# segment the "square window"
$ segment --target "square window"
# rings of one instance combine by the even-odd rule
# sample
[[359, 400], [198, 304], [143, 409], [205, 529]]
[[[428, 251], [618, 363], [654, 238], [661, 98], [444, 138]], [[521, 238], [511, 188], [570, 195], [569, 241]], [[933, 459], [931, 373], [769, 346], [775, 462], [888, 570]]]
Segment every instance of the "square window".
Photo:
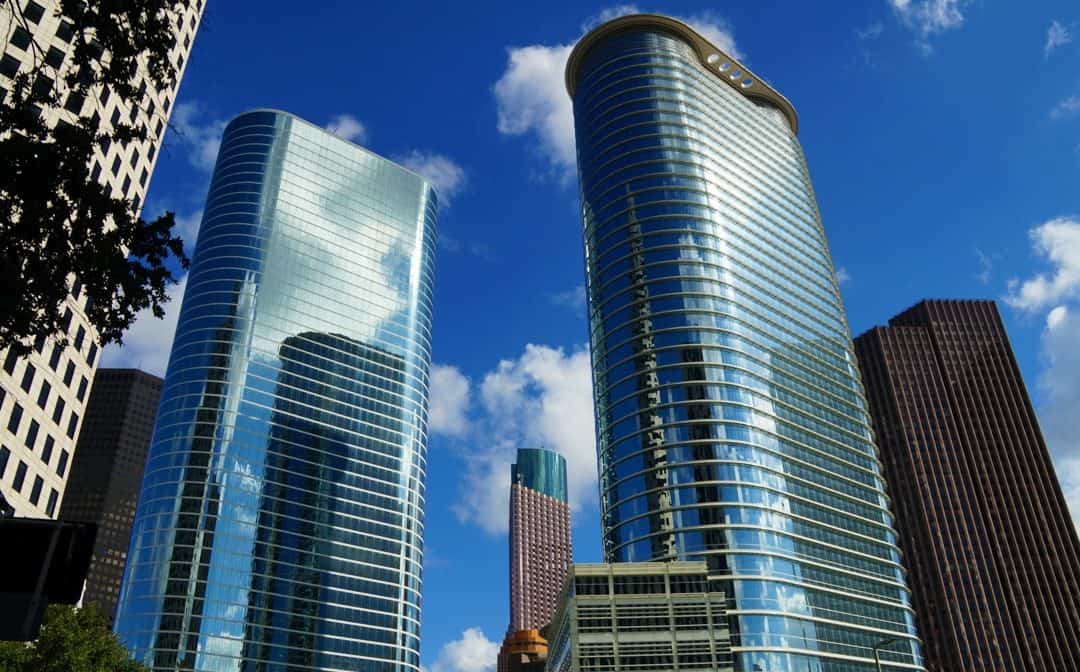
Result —
[[9, 375], [13, 375], [16, 365], [18, 361], [18, 357], [14, 350], [9, 349], [5, 358], [4, 369]]
[[44, 410], [47, 406], [48, 400], [51, 390], [51, 384], [46, 380], [42, 382], [37, 399], [37, 405]]
[[41, 476], [35, 476], [35, 478], [31, 493], [29, 498], [31, 503], [36, 506], [39, 501], [44, 482]]
[[40, 428], [39, 423], [35, 420], [31, 419], [27, 434], [24, 440], [24, 445], [32, 451], [36, 446], [36, 441]]
[[56, 36], [64, 42], [70, 43], [74, 33], [74, 24], [68, 21], [64, 21], [57, 27]]
[[32, 91], [39, 96], [47, 96], [53, 91], [55, 82], [52, 78], [42, 74], [39, 74], [34, 81], [32, 87]]
[[101, 172], [101, 166], [95, 161], [93, 164], [91, 172], [91, 179], [96, 182], [99, 180]]
[[34, 350], [40, 354], [43, 350], [46, 340], [46, 336], [42, 334], [38, 334], [35, 338], [34, 346]]
[[59, 69], [62, 65], [65, 57], [65, 53], [55, 47], [50, 47], [46, 55], [45, 60], [46, 63], [55, 69]]
[[96, 343], [91, 343], [87, 356], [87, 361], [90, 366], [94, 365], [98, 351], [98, 347]]
[[0, 62], [0, 73], [10, 78], [14, 78], [18, 71], [21, 64], [20, 60], [10, 55], [5, 53]]
[[62, 354], [62, 350], [59, 344], [54, 344], [52, 352], [50, 357], [49, 364], [50, 368], [54, 371], [56, 371]]
[[114, 159], [111, 172], [114, 176], [119, 174], [119, 172], [121, 165], [121, 160], [118, 154]]
[[29, 392], [32, 386], [35, 377], [36, 371], [35, 367], [30, 363], [28, 362], [24, 371], [20, 385], [24, 392]]
[[103, 156], [107, 156], [107, 155], [112, 143], [112, 136], [104, 135], [101, 140], [101, 151]]
[[140, 197], [137, 195], [132, 198], [132, 209], [138, 214], [141, 202]]
[[77, 397], [79, 401], [83, 401], [88, 387], [88, 380], [84, 375], [80, 381], [77, 393]]
[[10, 39], [10, 43], [23, 50], [26, 51], [30, 45], [32, 40], [31, 34], [21, 26], [17, 26]]
[[66, 449], [61, 451], [56, 470], [57, 474], [62, 478], [64, 477], [70, 456], [70, 453]]
[[12, 485], [17, 492], [21, 492], [21, 490], [25, 481], [27, 470], [26, 464], [20, 461], [18, 465]]
[[13, 434], [17, 434], [20, 425], [23, 412], [22, 408], [18, 403], [14, 403], [10, 413], [6, 429]]
[[32, 0], [30, 0], [25, 6], [23, 13], [24, 17], [29, 21], [33, 23], [38, 23], [44, 15], [44, 7]]
[[131, 176], [126, 176], [123, 182], [121, 190], [124, 196], [126, 196], [128, 192], [131, 185]]
[[143, 168], [140, 175], [140, 181], [139, 179], [140, 186], [145, 187], [149, 176], [147, 169]]
[[86, 335], [86, 331], [84, 327], [80, 325], [77, 330], [76, 335], [74, 342], [74, 347], [77, 351], [81, 351]]
[[72, 380], [74, 375], [75, 369], [74, 363], [69, 361], [64, 375], [63, 381], [65, 385], [70, 387]]
[[6, 475], [6, 468], [10, 458], [11, 452], [6, 446], [0, 446], [0, 480]]
[[46, 435], [41, 456], [41, 459], [47, 467], [51, 459], [52, 453], [55, 445], [55, 441], [51, 435]]
[[66, 403], [64, 399], [58, 395], [52, 417], [53, 421], [58, 425], [60, 424], [65, 409]]
[[57, 502], [58, 502], [58, 491], [54, 489], [51, 489], [46, 510], [47, 515], [51, 517], [55, 514]]
[[73, 412], [70, 415], [66, 433], [68, 437], [74, 439], [78, 427], [79, 417], [77, 413]]
[[77, 115], [81, 113], [85, 100], [85, 95], [78, 93], [73, 93], [68, 96], [65, 105], [65, 109]]

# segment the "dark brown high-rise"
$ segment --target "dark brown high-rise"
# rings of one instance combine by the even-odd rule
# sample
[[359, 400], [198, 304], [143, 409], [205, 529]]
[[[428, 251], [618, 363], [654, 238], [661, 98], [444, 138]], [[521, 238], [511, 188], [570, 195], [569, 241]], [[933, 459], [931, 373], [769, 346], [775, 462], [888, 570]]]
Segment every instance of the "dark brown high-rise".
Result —
[[112, 623], [130, 540], [133, 521], [162, 387], [162, 379], [144, 372], [131, 369], [99, 369], [95, 378], [60, 515], [61, 520], [95, 523], [98, 527], [93, 554], [82, 601], [97, 604]]
[[1004, 671], [1075, 672], [1080, 669], [1080, 544], [997, 308], [993, 301], [925, 300], [855, 340], [909, 579], [929, 672], [995, 672]]

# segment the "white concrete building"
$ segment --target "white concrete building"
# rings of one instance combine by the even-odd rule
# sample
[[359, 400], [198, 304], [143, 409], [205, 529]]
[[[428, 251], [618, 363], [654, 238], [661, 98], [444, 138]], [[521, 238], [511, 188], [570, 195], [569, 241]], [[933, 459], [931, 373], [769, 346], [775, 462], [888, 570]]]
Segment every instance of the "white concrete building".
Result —
[[[21, 517], [55, 517], [59, 510], [99, 355], [96, 330], [87, 322], [84, 311], [86, 298], [77, 279], [67, 303], [69, 347], [61, 348], [49, 340], [36, 342], [33, 353], [21, 359], [0, 350], [0, 491]], [[202, 15], [205, 0], [190, 0], [185, 10], [176, 14], [174, 25], [176, 38], [171, 57], [178, 73], [169, 87], [159, 91], [147, 77], [141, 100], [125, 100], [103, 88], [95, 98], [65, 100], [62, 75], [71, 65], [71, 24], [57, 16], [57, 0], [18, 0], [0, 5], [0, 34], [3, 51], [0, 55], [0, 95], [7, 95], [14, 75], [42, 63], [58, 85], [66, 108], [46, 111], [50, 124], [81, 115], [97, 119], [105, 132], [122, 119], [146, 123], [149, 133], [147, 140], [123, 145], [117, 141], [92, 158], [92, 176], [141, 208], [176, 94]]]

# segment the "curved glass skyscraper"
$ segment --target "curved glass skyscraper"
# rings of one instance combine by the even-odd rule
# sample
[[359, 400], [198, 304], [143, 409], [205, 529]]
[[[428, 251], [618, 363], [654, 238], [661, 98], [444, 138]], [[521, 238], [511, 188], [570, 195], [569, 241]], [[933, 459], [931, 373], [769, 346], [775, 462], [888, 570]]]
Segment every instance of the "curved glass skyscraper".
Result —
[[728, 596], [735, 666], [741, 672], [873, 672], [878, 648], [884, 669], [922, 669], [912, 612], [845, 316], [808, 172], [797, 137], [797, 117], [789, 101], [682, 22], [656, 15], [635, 15], [608, 22], [585, 36], [574, 49], [565, 73], [574, 108], [587, 268], [605, 551], [608, 561], [705, 560]]
[[225, 129], [182, 306], [140, 498], [115, 629], [137, 658], [154, 669], [229, 672], [324, 670], [418, 672], [427, 407], [436, 204], [433, 189], [416, 174], [283, 112], [255, 111], [236, 118]]

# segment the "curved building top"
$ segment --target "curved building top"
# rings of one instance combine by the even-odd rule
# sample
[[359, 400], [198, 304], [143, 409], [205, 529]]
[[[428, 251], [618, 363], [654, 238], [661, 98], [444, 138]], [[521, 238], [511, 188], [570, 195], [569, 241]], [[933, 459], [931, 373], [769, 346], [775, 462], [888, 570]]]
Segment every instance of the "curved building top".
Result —
[[516, 462], [511, 467], [511, 483], [517, 483], [564, 503], [568, 503], [567, 490], [567, 470], [565, 457], [554, 451], [541, 448], [518, 448]]
[[634, 14], [616, 18], [595, 28], [579, 40], [568, 59], [565, 74], [566, 87], [570, 96], [574, 97], [578, 71], [586, 55], [598, 43], [616, 33], [638, 29], [659, 30], [674, 34], [692, 47], [696, 53], [702, 68], [730, 86], [747, 98], [757, 102], [764, 102], [777, 108], [785, 115], [794, 134], [798, 134], [798, 118], [794, 107], [788, 99], [767, 84], [737, 60], [726, 53], [688, 25], [674, 18], [656, 14]]

